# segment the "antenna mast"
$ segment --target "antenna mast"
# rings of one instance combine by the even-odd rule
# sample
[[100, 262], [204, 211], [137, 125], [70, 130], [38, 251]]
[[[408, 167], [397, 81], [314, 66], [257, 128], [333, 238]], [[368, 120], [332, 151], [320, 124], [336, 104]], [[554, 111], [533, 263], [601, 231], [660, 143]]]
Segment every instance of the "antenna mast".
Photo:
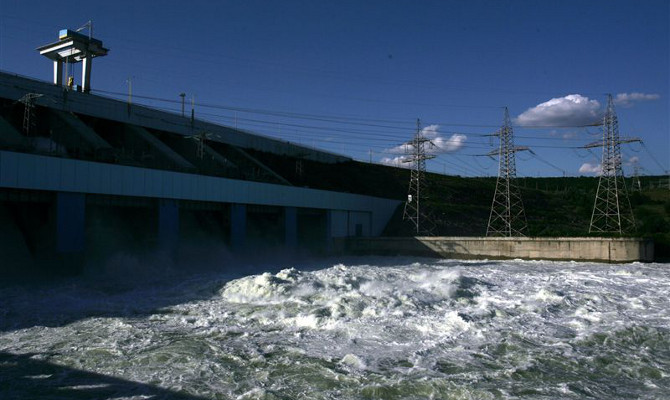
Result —
[[617, 233], [621, 234], [630, 231], [636, 227], [629, 198], [627, 192], [621, 161], [621, 144], [640, 140], [639, 139], [621, 140], [619, 136], [618, 121], [611, 94], [609, 94], [607, 108], [603, 122], [603, 143], [595, 143], [585, 146], [586, 148], [602, 145], [603, 152], [602, 157], [602, 170], [599, 179], [590, 226], [589, 232]]
[[403, 220], [408, 220], [414, 225], [416, 234], [432, 234], [432, 228], [425, 223], [425, 216], [421, 211], [421, 204], [425, 197], [424, 190], [426, 186], [425, 182], [426, 160], [436, 157], [433, 155], [426, 155], [425, 150], [426, 141], [430, 143], [430, 139], [424, 137], [420, 125], [420, 120], [417, 118], [417, 129], [414, 137], [412, 141], [406, 143], [406, 148], [409, 152], [411, 147], [411, 154], [402, 162], [406, 163], [412, 163], [408, 194], [404, 209]]
[[516, 174], [515, 155], [516, 151], [530, 150], [524, 146], [514, 146], [513, 132], [507, 107], [505, 106], [503, 126], [495, 135], [500, 137], [500, 148], [489, 153], [490, 156], [498, 154], [499, 158], [499, 169], [495, 192], [492, 203], [490, 217], [488, 223], [486, 236], [502, 236], [506, 237], [523, 236], [527, 228], [526, 218], [519, 188], [516, 182]]

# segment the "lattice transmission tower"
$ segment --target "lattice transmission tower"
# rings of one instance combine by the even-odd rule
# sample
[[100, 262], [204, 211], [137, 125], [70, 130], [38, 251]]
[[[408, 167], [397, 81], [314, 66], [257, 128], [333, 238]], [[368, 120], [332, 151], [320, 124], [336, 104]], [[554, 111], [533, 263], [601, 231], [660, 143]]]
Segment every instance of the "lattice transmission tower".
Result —
[[638, 192], [642, 190], [642, 186], [640, 178], [640, 170], [641, 168], [637, 162], [633, 162], [633, 170], [632, 183], [631, 181], [632, 189], [630, 189], [634, 192]]
[[499, 155], [499, 170], [487, 228], [486, 236], [503, 236], [507, 237], [518, 236], [524, 236], [527, 226], [525, 214], [519, 188], [516, 181], [515, 153], [519, 151], [528, 150], [528, 147], [514, 145], [512, 125], [510, 121], [508, 109], [505, 107], [503, 126], [495, 135], [500, 137], [500, 148], [489, 153], [490, 156]]
[[23, 131], [26, 136], [30, 136], [30, 131], [35, 125], [35, 115], [34, 117], [35, 100], [43, 96], [43, 94], [35, 93], [27, 93], [20, 99], [18, 101], [24, 104], [24, 108], [23, 125], [22, 124]]
[[408, 194], [404, 209], [403, 220], [409, 221], [413, 224], [416, 234], [432, 235], [433, 227], [432, 221], [427, 218], [425, 212], [421, 209], [423, 200], [425, 200], [425, 192], [426, 184], [425, 180], [426, 160], [434, 158], [436, 156], [426, 154], [426, 144], [431, 144], [430, 140], [423, 135], [420, 124], [420, 120], [417, 118], [417, 129], [413, 140], [405, 144], [408, 155], [403, 161], [405, 163], [412, 163], [411, 168], [410, 180]]
[[608, 97], [607, 109], [603, 121], [603, 137], [602, 142], [595, 142], [584, 147], [589, 148], [602, 146], [602, 158], [600, 175], [589, 229], [589, 233], [595, 232], [610, 233], [621, 233], [631, 232], [635, 227], [635, 223], [630, 202], [627, 191], [622, 167], [621, 150], [621, 143], [640, 142], [638, 138], [621, 139], [619, 135], [618, 122], [611, 93]]

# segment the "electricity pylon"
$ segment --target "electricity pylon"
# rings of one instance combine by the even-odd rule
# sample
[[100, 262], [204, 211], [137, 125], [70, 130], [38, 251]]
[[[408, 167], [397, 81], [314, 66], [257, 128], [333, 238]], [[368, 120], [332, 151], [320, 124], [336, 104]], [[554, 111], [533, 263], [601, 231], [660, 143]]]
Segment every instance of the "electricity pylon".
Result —
[[30, 136], [31, 129], [35, 124], [34, 118], [34, 114], [35, 100], [43, 96], [43, 94], [35, 93], [27, 93], [20, 99], [18, 101], [24, 104], [23, 130], [23, 131], [26, 136]]
[[641, 168], [637, 162], [633, 163], [633, 177], [631, 184], [632, 184], [632, 188], [631, 190], [635, 192], [636, 191], [638, 192], [642, 190], [642, 187], [640, 177], [640, 168]]
[[621, 144], [640, 141], [638, 138], [624, 139], [619, 138], [618, 121], [611, 93], [608, 97], [607, 109], [603, 121], [603, 142], [595, 142], [584, 147], [589, 148], [602, 146], [603, 151], [600, 175], [589, 229], [589, 233], [595, 232], [612, 233], [621, 233], [631, 232], [635, 227], [635, 223], [630, 202], [627, 191], [621, 161]]
[[505, 108], [503, 126], [495, 135], [500, 137], [500, 148], [489, 153], [490, 156], [499, 155], [499, 169], [495, 192], [492, 203], [486, 236], [524, 236], [527, 226], [524, 209], [519, 188], [516, 182], [515, 152], [529, 149], [524, 146], [514, 146], [513, 132], [507, 107]]
[[189, 135], [183, 137], [186, 139], [191, 139], [196, 141], [196, 155], [199, 159], [203, 159], [205, 155], [206, 140], [210, 140], [214, 137], [219, 135], [211, 134], [213, 133], [203, 131], [197, 134]]
[[429, 139], [424, 136], [420, 127], [420, 120], [417, 118], [417, 130], [412, 141], [406, 143], [405, 145], [409, 155], [402, 161], [406, 163], [412, 163], [411, 170], [408, 194], [404, 209], [403, 220], [408, 220], [413, 224], [417, 235], [421, 234], [432, 235], [432, 224], [426, 217], [425, 212], [422, 212], [421, 207], [422, 202], [425, 198], [424, 192], [426, 187], [425, 178], [425, 174], [426, 168], [425, 161], [436, 157], [433, 155], [427, 155], [425, 151], [426, 142], [431, 143]]

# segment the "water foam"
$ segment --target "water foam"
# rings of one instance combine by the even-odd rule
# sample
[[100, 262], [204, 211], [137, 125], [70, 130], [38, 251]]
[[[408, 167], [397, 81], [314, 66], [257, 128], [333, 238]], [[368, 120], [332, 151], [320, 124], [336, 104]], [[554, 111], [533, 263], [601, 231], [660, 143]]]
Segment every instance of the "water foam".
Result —
[[[1, 353], [29, 355], [36, 362], [47, 362], [200, 396], [248, 399], [281, 398], [578, 398], [589, 396], [604, 398], [668, 398], [670, 361], [670, 300], [661, 294], [670, 290], [670, 272], [662, 264], [630, 264], [612, 265], [552, 262], [427, 260], [396, 264], [390, 259], [364, 259], [357, 263], [338, 263], [322, 269], [291, 268], [233, 279], [215, 275], [168, 281], [161, 285], [122, 291], [96, 288], [75, 280], [61, 286], [0, 289], [3, 317], [0, 345]], [[83, 391], [103, 388], [103, 382], [69, 382], [71, 390]], [[31, 382], [54, 382], [55, 374], [25, 372]]]

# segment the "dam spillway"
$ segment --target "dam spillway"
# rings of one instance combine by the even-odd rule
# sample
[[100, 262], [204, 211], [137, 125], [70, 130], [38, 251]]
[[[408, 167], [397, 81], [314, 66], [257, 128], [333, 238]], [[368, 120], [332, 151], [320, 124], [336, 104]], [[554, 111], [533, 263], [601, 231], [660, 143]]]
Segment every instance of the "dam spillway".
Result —
[[[353, 160], [346, 157], [235, 129], [9, 74], [0, 73], [0, 100], [4, 106], [0, 115], [0, 215], [6, 268], [17, 269], [19, 265], [36, 264], [49, 270], [80, 264], [91, 257], [102, 257], [129, 247], [144, 249], [160, 248], [172, 250], [186, 241], [222, 244], [236, 253], [254, 253], [259, 248], [278, 248], [288, 252], [300, 249], [318, 253], [328, 251], [333, 238], [351, 236], [380, 236], [400, 201], [331, 190], [302, 187], [296, 177], [279, 174], [262, 157], [279, 159], [286, 163], [310, 162], [333, 167]], [[31, 107], [18, 101], [30, 94], [34, 97]]]

